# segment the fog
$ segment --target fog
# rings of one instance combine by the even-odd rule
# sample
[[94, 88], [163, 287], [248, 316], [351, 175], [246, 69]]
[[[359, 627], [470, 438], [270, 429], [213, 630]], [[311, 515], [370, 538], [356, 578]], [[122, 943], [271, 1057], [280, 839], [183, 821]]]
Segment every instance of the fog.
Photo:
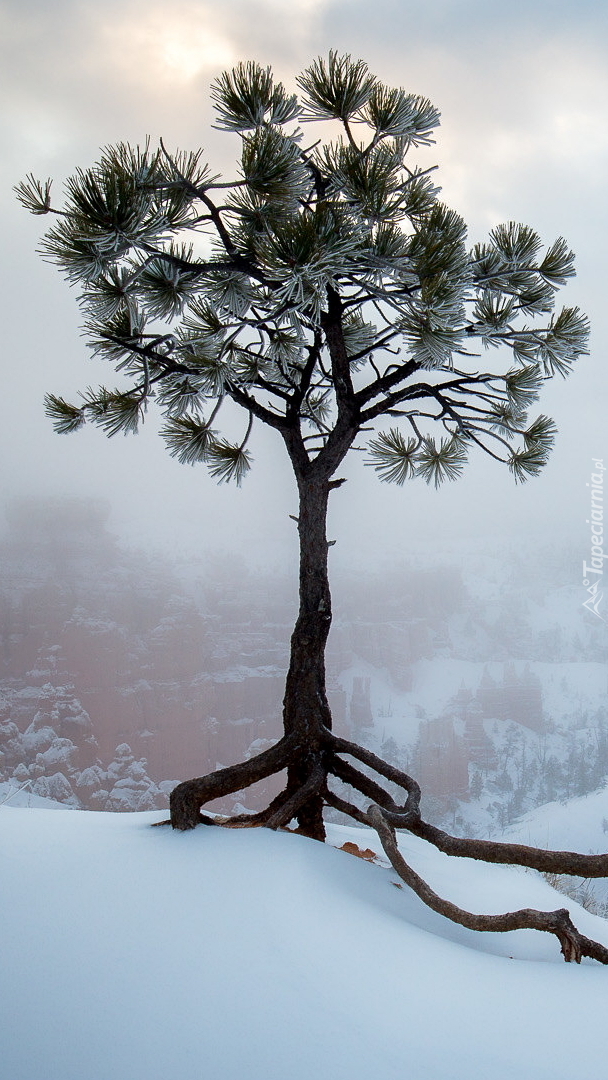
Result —
[[[113, 536], [108, 506], [100, 499], [20, 499], [8, 505], [6, 536], [0, 542], [0, 798], [25, 785], [32, 795], [83, 809], [127, 811], [161, 808], [176, 780], [240, 761], [276, 741], [281, 732], [281, 707], [297, 600], [294, 567], [240, 557], [223, 545], [152, 555]], [[334, 616], [326, 654], [327, 693], [336, 732], [374, 750], [421, 781], [427, 815], [469, 835], [493, 835], [537, 805], [594, 792], [608, 781], [608, 710], [606, 706], [606, 625], [600, 613], [583, 607], [584, 592], [572, 574], [578, 549], [557, 537], [538, 545], [467, 539], [465, 560], [458, 540], [440, 535], [424, 549], [385, 543], [363, 569], [333, 565]], [[277, 790], [274, 777], [225, 800], [214, 808], [231, 813], [243, 798], [248, 809], [260, 809]]]
[[515, 219], [535, 225], [547, 243], [562, 233], [577, 253], [578, 278], [559, 294], [565, 304], [579, 304], [593, 320], [593, 349], [566, 383], [560, 378], [547, 388], [540, 407], [555, 417], [560, 431], [556, 450], [542, 477], [521, 488], [496, 463], [473, 461], [462, 480], [435, 493], [417, 481], [400, 490], [380, 483], [356, 453], [348, 465], [349, 483], [334, 494], [331, 515], [332, 566], [377, 564], [401, 551], [458, 550], [464, 560], [470, 547], [512, 538], [525, 549], [566, 535], [586, 553], [586, 487], [592, 458], [608, 457], [605, 432], [607, 393], [603, 282], [608, 86], [606, 8], [593, 2], [500, 5], [442, 0], [406, 3], [379, 0], [372, 10], [364, 3], [305, 0], [286, 6], [277, 2], [73, 3], [62, 0], [54, 5], [4, 3], [2, 10], [2, 196], [3, 391], [1, 405], [2, 496], [69, 494], [104, 497], [112, 503], [111, 528], [130, 543], [186, 553], [217, 545], [245, 552], [253, 564], [289, 566], [295, 555], [295, 491], [280, 442], [272, 433], [260, 433], [253, 444], [256, 464], [241, 490], [215, 486], [202, 467], [186, 468], [171, 460], [155, 433], [152, 415], [139, 436], [107, 440], [98, 430], [57, 437], [43, 414], [42, 399], [47, 390], [69, 397], [108, 373], [90, 358], [80, 337], [75, 296], [56, 271], [34, 253], [45, 221], [28, 217], [13, 199], [9, 188], [29, 171], [61, 181], [76, 167], [92, 162], [100, 146], [122, 139], [143, 140], [147, 134], [186, 148], [203, 144], [214, 166], [230, 170], [237, 140], [211, 129], [208, 84], [224, 67], [247, 57], [271, 64], [287, 84], [312, 57], [333, 47], [365, 57], [380, 77], [429, 96], [443, 114], [436, 145], [425, 155], [439, 166], [444, 199], [466, 217], [474, 241], [500, 221]]

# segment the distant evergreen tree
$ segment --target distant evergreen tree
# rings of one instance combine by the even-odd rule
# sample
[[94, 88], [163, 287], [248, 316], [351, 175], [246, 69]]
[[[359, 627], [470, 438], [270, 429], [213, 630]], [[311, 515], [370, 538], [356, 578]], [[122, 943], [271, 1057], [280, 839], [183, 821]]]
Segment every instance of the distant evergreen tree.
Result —
[[469, 793], [472, 799], [479, 799], [483, 791], [483, 779], [481, 774], [479, 771], [475, 771], [471, 778], [469, 786]]

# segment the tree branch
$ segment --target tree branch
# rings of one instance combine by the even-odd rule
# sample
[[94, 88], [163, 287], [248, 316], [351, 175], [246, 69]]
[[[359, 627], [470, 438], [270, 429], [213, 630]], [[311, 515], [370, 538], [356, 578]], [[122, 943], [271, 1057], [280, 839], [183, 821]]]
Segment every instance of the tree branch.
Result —
[[264, 406], [248, 393], [241, 387], [234, 383], [226, 383], [226, 393], [238, 404], [249, 411], [249, 413], [266, 424], [282, 432], [289, 427], [289, 422], [283, 415], [274, 413]]
[[346, 408], [352, 410], [354, 396], [349, 359], [345, 343], [342, 322], [342, 307], [339, 295], [331, 285], [327, 287], [328, 304], [328, 311], [322, 314], [321, 320], [331, 360], [332, 378], [336, 395], [339, 417]]
[[412, 359], [402, 364], [395, 366], [391, 365], [388, 371], [355, 394], [357, 404], [361, 407], [374, 398], [386, 393], [393, 387], [406, 380], [419, 369], [419, 365]]

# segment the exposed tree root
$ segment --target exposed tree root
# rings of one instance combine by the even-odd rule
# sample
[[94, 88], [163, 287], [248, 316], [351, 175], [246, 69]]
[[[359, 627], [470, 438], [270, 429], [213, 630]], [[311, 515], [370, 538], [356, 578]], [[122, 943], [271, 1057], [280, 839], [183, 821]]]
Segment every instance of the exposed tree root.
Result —
[[469, 912], [438, 896], [430, 887], [407, 863], [398, 848], [394, 829], [387, 821], [381, 808], [373, 804], [367, 811], [368, 821], [377, 831], [384, 850], [396, 873], [418, 896], [430, 908], [454, 922], [472, 930], [481, 931], [506, 932], [521, 929], [532, 929], [555, 934], [558, 938], [565, 961], [580, 963], [582, 956], [587, 956], [608, 965], [608, 948], [581, 935], [572, 922], [567, 909], [560, 909], [550, 912], [533, 909], [522, 909], [498, 915], [480, 915]]
[[[172, 827], [184, 830], [203, 824], [232, 828], [265, 827], [278, 830], [297, 818], [300, 833], [323, 840], [322, 808], [326, 804], [364, 825], [374, 827], [395, 872], [428, 906], [449, 919], [472, 930], [502, 932], [526, 928], [552, 933], [558, 938], [565, 961], [579, 963], [583, 955], [608, 965], [608, 948], [580, 934], [565, 908], [550, 912], [524, 909], [499, 915], [475, 915], [438, 896], [407, 863], [397, 848], [395, 829], [406, 830], [427, 841], [446, 854], [576, 876], [595, 877], [608, 876], [608, 854], [596, 855], [548, 851], [523, 845], [454, 837], [423, 820], [420, 813], [420, 788], [415, 780], [373, 753], [322, 728], [315, 752], [290, 735], [253, 759], [176, 786], [170, 797]], [[287, 768], [288, 784], [262, 811], [215, 819], [200, 812], [203, 804], [247, 787]], [[331, 790], [327, 781], [332, 775], [372, 802], [367, 812]], [[402, 790], [405, 797], [402, 805], [375, 779], [343, 759], [346, 754]]]
[[335, 758], [332, 762], [331, 773], [348, 784], [367, 798], [371, 799], [385, 808], [393, 808], [395, 804], [390, 796], [380, 785], [345, 761]]
[[273, 813], [266, 823], [269, 828], [274, 829], [288, 825], [302, 807], [313, 797], [318, 795], [324, 785], [326, 774], [321, 765], [317, 764], [304, 784], [293, 792]]
[[223, 827], [230, 828], [245, 828], [267, 826], [275, 813], [283, 807], [286, 801], [286, 791], [282, 790], [270, 803], [264, 810], [253, 813], [246, 813], [220, 818], [216, 818], [214, 823]]
[[353, 743], [328, 733], [332, 750], [336, 753], [345, 753], [353, 756], [364, 764], [374, 769], [377, 773], [401, 787], [407, 794], [406, 804], [397, 811], [404, 815], [419, 816], [419, 811], [421, 792], [419, 784], [410, 776], [396, 767], [386, 762], [370, 751]]
[[250, 786], [254, 783], [284, 769], [289, 762], [295, 740], [291, 737], [285, 737], [274, 746], [252, 759], [179, 784], [171, 793], [170, 798], [171, 821], [174, 828], [181, 830], [188, 830], [200, 824], [216, 824], [212, 820], [202, 821], [200, 810], [205, 803]]
[[608, 854], [588, 855], [567, 851], [550, 851], [524, 845], [454, 837], [420, 819], [415, 823], [401, 825], [401, 815], [389, 815], [392, 823], [398, 827], [403, 827], [431, 843], [446, 854], [475, 859], [493, 863], [519, 865], [545, 872], [552, 872], [587, 878], [608, 877]]
[[326, 786], [324, 792], [324, 799], [327, 805], [354, 819], [365, 826], [369, 824], [366, 813], [353, 804], [346, 801], [333, 792]]

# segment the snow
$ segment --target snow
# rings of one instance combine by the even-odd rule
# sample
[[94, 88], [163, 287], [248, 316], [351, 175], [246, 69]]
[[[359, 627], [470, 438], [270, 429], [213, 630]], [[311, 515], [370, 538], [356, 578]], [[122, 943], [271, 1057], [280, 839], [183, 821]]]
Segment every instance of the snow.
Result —
[[[178, 1074], [188, 1080], [357, 1080], [414, 1078], [418, 1080], [570, 1080], [574, 1075], [604, 1075], [606, 970], [588, 960], [579, 967], [563, 964], [554, 936], [522, 932], [506, 935], [478, 935], [450, 924], [424, 907], [386, 866], [372, 865], [334, 848], [349, 840], [378, 849], [367, 830], [332, 826], [327, 846], [282, 831], [201, 829], [182, 834], [149, 826], [164, 816], [158, 812], [126, 814], [19, 808], [7, 803], [0, 809], [0, 847], [5, 871], [0, 882], [0, 918], [5, 928], [0, 1003], [4, 1024], [2, 1075], [15, 1080], [155, 1080]], [[401, 849], [437, 891], [475, 910], [501, 911], [514, 906], [561, 907], [565, 901], [541, 877], [521, 870], [447, 858], [413, 837], [404, 836]], [[584, 933], [608, 944], [608, 923], [568, 902], [574, 921]]]
[[[359, 659], [341, 671], [338, 682], [347, 695], [351, 693], [354, 678], [364, 676], [370, 678], [370, 696], [375, 728], [385, 736], [392, 736], [401, 744], [415, 741], [421, 716], [437, 717], [442, 714], [448, 704], [463, 686], [475, 693], [485, 672], [499, 684], [503, 681], [506, 661], [469, 660], [436, 655], [433, 659], [421, 659], [412, 665], [412, 690], [401, 690], [395, 686], [389, 672]], [[546, 662], [517, 659], [513, 663], [514, 669], [520, 676], [526, 667], [540, 679], [544, 714], [557, 722], [565, 722], [569, 716], [582, 714], [586, 709], [592, 711], [605, 701], [607, 688], [606, 662]]]
[[[592, 854], [604, 853], [608, 848], [608, 788], [604, 787], [598, 791], [560, 803], [552, 802], [540, 806], [521, 817], [502, 832], [500, 839], [509, 842], [521, 843], [551, 849], [569, 850]], [[593, 879], [569, 878], [563, 877], [559, 886], [579, 900], [584, 896], [586, 904], [603, 916], [608, 914], [608, 878]]]
[[72, 809], [72, 807], [52, 799], [35, 794], [31, 790], [31, 781], [23, 783], [14, 780], [7, 782], [0, 782], [0, 807], [9, 803], [11, 807], [31, 807], [53, 809]]
[[595, 854], [608, 850], [608, 787], [595, 792], [562, 803], [556, 802], [547, 803], [524, 815], [515, 823], [505, 829], [501, 839], [555, 849], [572, 850]]

